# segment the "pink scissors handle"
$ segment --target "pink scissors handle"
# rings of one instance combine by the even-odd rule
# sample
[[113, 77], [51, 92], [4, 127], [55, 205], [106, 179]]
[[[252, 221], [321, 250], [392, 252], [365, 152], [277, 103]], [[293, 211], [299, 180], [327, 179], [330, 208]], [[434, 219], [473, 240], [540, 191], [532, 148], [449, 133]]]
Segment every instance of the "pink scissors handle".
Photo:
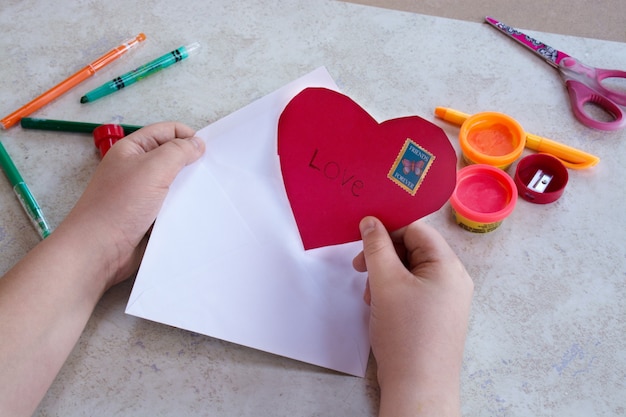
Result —
[[598, 88], [605, 96], [619, 105], [626, 106], [626, 93], [617, 92], [605, 87], [601, 81], [609, 78], [622, 78], [626, 79], [626, 72], [618, 70], [599, 69], [595, 68], [596, 75], [596, 79], [599, 85]]
[[[584, 124], [590, 127], [602, 130], [617, 130], [626, 126], [625, 114], [618, 104], [626, 105], [626, 94], [613, 91], [600, 84], [602, 80], [613, 77], [626, 78], [625, 71], [599, 69], [587, 66], [572, 57], [566, 57], [558, 65], [566, 84], [575, 116]], [[615, 119], [607, 123], [590, 117], [583, 107], [588, 103], [598, 106]]]
[[[624, 111], [612, 101], [603, 96], [599, 95], [598, 93], [579, 81], [570, 79], [565, 82], [567, 87], [573, 111], [577, 119], [587, 126], [601, 130], [611, 131], [618, 130], [626, 126], [626, 120], [624, 116]], [[600, 121], [590, 117], [584, 109], [584, 105], [588, 103], [596, 105], [612, 116], [614, 120], [609, 122]]]

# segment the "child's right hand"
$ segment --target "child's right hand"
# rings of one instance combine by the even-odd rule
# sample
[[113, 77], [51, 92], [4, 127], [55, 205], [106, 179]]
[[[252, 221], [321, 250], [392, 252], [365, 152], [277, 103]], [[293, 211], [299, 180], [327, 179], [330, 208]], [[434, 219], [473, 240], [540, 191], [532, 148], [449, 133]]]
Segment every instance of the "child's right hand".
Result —
[[421, 222], [416, 222], [390, 235], [378, 219], [367, 217], [360, 224], [364, 249], [353, 261], [356, 270], [368, 273], [368, 284], [364, 297], [371, 307], [370, 320], [370, 339], [378, 367], [378, 379], [381, 390], [380, 415], [411, 416], [433, 415], [444, 416], [460, 414], [459, 390], [460, 374], [474, 283], [458, 258], [443, 238], [436, 230]]

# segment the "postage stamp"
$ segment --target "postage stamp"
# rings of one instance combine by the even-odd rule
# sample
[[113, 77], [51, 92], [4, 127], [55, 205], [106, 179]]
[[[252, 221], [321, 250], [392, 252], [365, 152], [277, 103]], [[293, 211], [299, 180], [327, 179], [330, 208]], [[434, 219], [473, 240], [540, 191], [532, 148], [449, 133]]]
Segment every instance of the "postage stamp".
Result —
[[415, 195], [426, 176], [428, 171], [435, 159], [435, 156], [409, 138], [407, 138], [388, 174], [388, 178], [412, 195]]

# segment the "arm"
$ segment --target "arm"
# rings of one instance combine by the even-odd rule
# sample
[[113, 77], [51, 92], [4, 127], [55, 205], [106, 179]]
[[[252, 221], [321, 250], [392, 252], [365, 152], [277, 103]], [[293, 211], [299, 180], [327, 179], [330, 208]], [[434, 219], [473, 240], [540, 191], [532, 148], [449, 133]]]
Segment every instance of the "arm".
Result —
[[416, 222], [390, 236], [380, 221], [370, 217], [360, 222], [364, 249], [354, 260], [356, 270], [368, 272], [368, 285], [364, 297], [371, 307], [370, 334], [373, 352], [378, 364], [378, 379], [381, 391], [380, 416], [460, 416], [460, 374], [473, 288], [473, 283], [460, 261], [445, 241], [435, 230], [423, 223]]
[[161, 123], [140, 130], [120, 141], [111, 149], [98, 167], [84, 193], [67, 217], [52, 234], [38, 245], [0, 279], [0, 409], [0, 415], [20, 416], [32, 414], [79, 338], [96, 304], [107, 289], [130, 276], [138, 267], [147, 241], [146, 234], [154, 221], [171, 183], [182, 168], [199, 158], [204, 150], [204, 143], [195, 137], [192, 129], [177, 123]]

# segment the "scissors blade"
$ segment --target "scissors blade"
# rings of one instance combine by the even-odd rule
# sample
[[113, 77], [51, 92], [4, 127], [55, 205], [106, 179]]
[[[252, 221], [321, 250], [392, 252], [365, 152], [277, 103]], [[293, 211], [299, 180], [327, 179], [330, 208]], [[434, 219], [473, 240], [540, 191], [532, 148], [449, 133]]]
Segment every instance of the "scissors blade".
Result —
[[516, 41], [537, 54], [553, 67], [558, 68], [561, 61], [565, 58], [569, 57], [569, 55], [561, 51], [555, 49], [527, 35], [522, 32], [503, 23], [491, 17], [486, 17], [485, 21], [489, 24]]

